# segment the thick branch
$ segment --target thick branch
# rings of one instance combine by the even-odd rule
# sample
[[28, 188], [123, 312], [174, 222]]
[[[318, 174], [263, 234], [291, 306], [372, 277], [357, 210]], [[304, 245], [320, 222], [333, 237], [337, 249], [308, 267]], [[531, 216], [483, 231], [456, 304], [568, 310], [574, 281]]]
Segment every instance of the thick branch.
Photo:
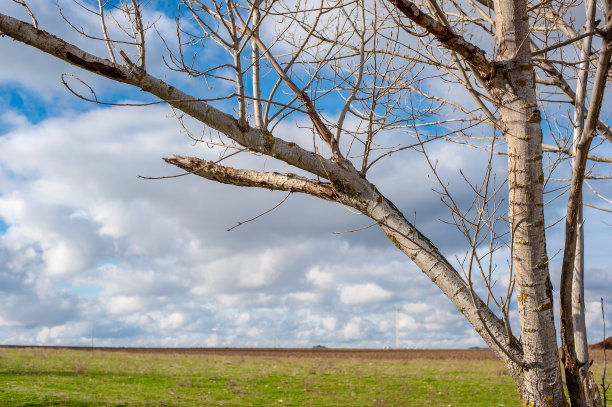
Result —
[[252, 170], [238, 169], [221, 165], [194, 157], [187, 157], [175, 155], [171, 158], [164, 158], [165, 162], [176, 166], [194, 174], [216, 182], [238, 186], [263, 188], [266, 189], [305, 193], [325, 200], [334, 201], [338, 200], [340, 197], [331, 183], [323, 183], [291, 173], [261, 172]]
[[485, 52], [481, 49], [470, 43], [460, 36], [456, 34], [444, 25], [422, 11], [413, 3], [407, 0], [387, 0], [392, 4], [406, 16], [416, 24], [424, 29], [433, 36], [446, 48], [457, 53], [476, 70], [475, 74], [477, 74], [485, 81], [490, 81], [495, 75], [495, 64], [487, 58]]

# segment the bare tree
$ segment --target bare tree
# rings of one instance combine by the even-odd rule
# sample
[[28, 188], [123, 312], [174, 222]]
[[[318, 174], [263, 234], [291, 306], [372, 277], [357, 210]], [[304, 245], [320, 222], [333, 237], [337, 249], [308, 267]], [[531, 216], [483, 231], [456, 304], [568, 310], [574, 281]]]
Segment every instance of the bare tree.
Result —
[[[583, 5], [568, 1], [530, 3], [525, 0], [471, 0], [413, 3], [407, 0], [304, 1], [177, 0], [176, 39], [160, 38], [167, 48], [164, 60], [168, 68], [203, 82], [202, 92], [191, 96], [147, 71], [147, 51], [156, 26], [141, 0], [100, 1], [78, 3], [99, 17], [101, 28], [74, 28], [89, 39], [105, 43], [109, 59], [101, 58], [38, 28], [34, 12], [21, 1], [33, 25], [0, 13], [0, 33], [88, 71], [140, 88], [172, 107], [180, 125], [193, 139], [219, 149], [218, 161], [179, 156], [164, 159], [191, 174], [226, 184], [303, 193], [350, 207], [372, 219], [398, 249], [408, 256], [451, 300], [507, 368], [515, 382], [524, 406], [567, 406], [558, 355], [544, 217], [545, 194], [568, 197], [560, 297], [561, 332], [566, 385], [572, 406], [600, 406], [598, 389], [589, 370], [584, 313], [583, 277], [573, 271], [582, 269], [580, 239], [583, 180], [607, 179], [596, 172], [612, 160], [592, 150], [612, 140], [612, 131], [599, 115], [609, 74], [612, 33], [612, 4], [605, 0], [601, 24], [596, 22], [595, 1], [588, 0], [584, 30], [570, 17]], [[466, 256], [452, 265], [437, 248], [369, 179], [369, 170], [383, 159], [401, 160], [400, 150], [419, 150], [430, 167], [453, 223], [467, 240]], [[449, 142], [489, 151], [481, 180], [463, 179], [475, 198], [467, 205], [454, 199], [429, 152], [430, 143]], [[245, 152], [273, 158], [296, 170], [288, 174], [222, 166], [220, 161]], [[277, 130], [277, 124], [290, 119], [311, 129], [312, 145], [307, 149], [292, 135]], [[510, 307], [516, 301], [520, 325], [518, 336], [512, 332]], [[492, 171], [495, 156], [507, 156], [507, 170], [500, 174]], [[182, 115], [188, 115], [203, 124], [208, 133], [190, 129]], [[453, 95], [437, 93], [431, 83], [446, 83]], [[403, 134], [400, 145], [385, 141], [384, 134]], [[558, 168], [571, 173], [571, 180], [553, 178]], [[505, 267], [497, 267], [503, 251], [509, 253]], [[199, 55], [214, 48], [215, 59]], [[553, 142], [543, 144], [543, 128]], [[502, 288], [494, 283], [501, 277], [507, 279]], [[572, 117], [564, 106], [576, 106]]]

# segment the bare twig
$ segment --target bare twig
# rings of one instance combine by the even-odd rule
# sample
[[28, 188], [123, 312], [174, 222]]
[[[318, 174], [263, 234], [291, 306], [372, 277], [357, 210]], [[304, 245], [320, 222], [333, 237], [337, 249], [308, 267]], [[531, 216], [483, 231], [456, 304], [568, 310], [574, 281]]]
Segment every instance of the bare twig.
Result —
[[546, 53], [553, 50], [560, 48], [578, 41], [582, 39], [587, 37], [591, 37], [599, 33], [597, 32], [599, 31], [593, 30], [561, 42], [547, 47], [536, 51], [532, 52], [532, 56], [538, 56]]
[[112, 46], [108, 33], [107, 28], [104, 17], [104, 6], [102, 2], [104, 0], [98, 0], [99, 10], [100, 21], [104, 39], [108, 50], [110, 59], [114, 63], [116, 63], [114, 52]]
[[34, 15], [26, 3], [25, 0], [13, 0], [14, 2], [19, 4], [22, 5], [25, 10], [32, 20], [33, 22], [34, 27], [38, 29], [38, 22]]
[[342, 234], [355, 232], [367, 229], [372, 227], [378, 225], [378, 223], [373, 223], [367, 226], [355, 229], [348, 230], [339, 232], [332, 232], [332, 234]]
[[288, 199], [292, 192], [288, 192], [286, 196], [277, 204], [268, 210], [259, 214], [258, 215], [254, 217], [244, 221], [240, 221], [235, 225], [227, 230], [228, 232], [246, 223], [252, 222], [253, 221], [271, 212], [280, 206]]

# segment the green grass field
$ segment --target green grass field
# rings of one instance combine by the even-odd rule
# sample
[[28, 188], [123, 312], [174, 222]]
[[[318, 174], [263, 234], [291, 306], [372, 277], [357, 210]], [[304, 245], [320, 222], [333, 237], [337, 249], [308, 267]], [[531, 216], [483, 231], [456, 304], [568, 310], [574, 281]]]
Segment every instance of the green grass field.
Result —
[[0, 353], [0, 406], [7, 406], [482, 406], [517, 406], [519, 402], [513, 383], [500, 362], [490, 361], [428, 360], [381, 360], [346, 358], [313, 358], [156, 354], [48, 349], [21, 349], [1, 348]]

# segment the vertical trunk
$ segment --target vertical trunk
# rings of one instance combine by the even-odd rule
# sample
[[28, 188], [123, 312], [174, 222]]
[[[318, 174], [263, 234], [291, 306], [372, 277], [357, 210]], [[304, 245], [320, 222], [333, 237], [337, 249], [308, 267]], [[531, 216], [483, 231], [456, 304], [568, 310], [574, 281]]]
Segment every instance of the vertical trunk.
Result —
[[[576, 222], [577, 233], [572, 288], [572, 313], [576, 354], [578, 361], [582, 366], [579, 371], [579, 376], [583, 386], [587, 385], [588, 359], [588, 348], [586, 332], [584, 300], [584, 237], [582, 203], [579, 205]], [[580, 72], [577, 80], [574, 119], [573, 149], [576, 151], [584, 126], [587, 83], [590, 64], [588, 60], [591, 54], [592, 37], [588, 36], [583, 40], [581, 58]], [[585, 0], [586, 17], [585, 32], [592, 31], [595, 17], [595, 0]], [[575, 158], [572, 163], [573, 172], [577, 170], [577, 162]], [[585, 400], [592, 407], [598, 406], [591, 401]], [[585, 387], [585, 395], [590, 394]], [[577, 198], [582, 201], [582, 194]]]
[[540, 126], [541, 117], [537, 105], [529, 40], [529, 25], [525, 0], [495, 0], [495, 13], [497, 53], [496, 59], [506, 80], [505, 88], [496, 90], [508, 151], [509, 195], [509, 213], [512, 232], [512, 263], [515, 271], [521, 334], [524, 356], [523, 382], [519, 390], [522, 405], [535, 406], [559, 406], [565, 404], [556, 340], [552, 301], [552, 289], [548, 269], [543, 210], [542, 134]]
[[565, 232], [566, 232], [559, 293], [560, 301], [560, 321], [565, 379], [572, 406], [597, 406], [601, 404], [593, 390], [592, 375], [586, 373], [586, 381], [581, 374], [583, 366], [579, 360], [575, 338], [574, 313], [572, 299], [575, 269], [576, 244], [577, 240], [579, 212], [582, 204], [581, 198], [588, 153], [592, 141], [599, 116], [610, 67], [610, 60], [612, 56], [612, 0], [606, 0], [605, 26], [603, 32], [600, 55], [597, 64], [597, 70], [594, 78], [592, 94], [590, 100], [590, 107], [579, 139], [574, 144], [574, 157], [572, 169], [572, 179], [568, 197]]

